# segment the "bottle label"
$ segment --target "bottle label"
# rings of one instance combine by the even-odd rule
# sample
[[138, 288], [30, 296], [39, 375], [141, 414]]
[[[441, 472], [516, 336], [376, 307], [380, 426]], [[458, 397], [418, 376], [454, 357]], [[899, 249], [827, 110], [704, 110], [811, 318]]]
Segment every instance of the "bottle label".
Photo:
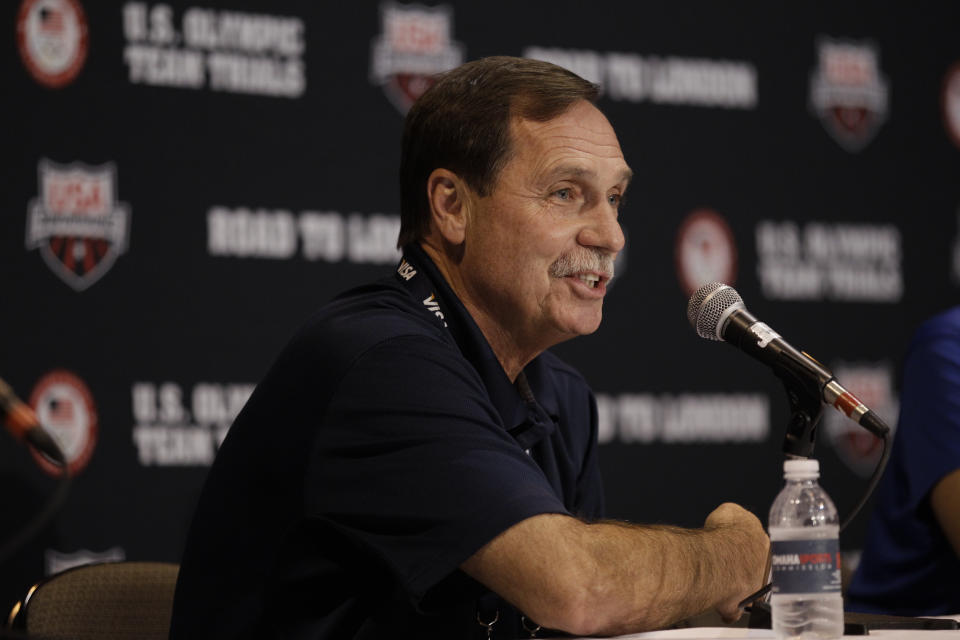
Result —
[[776, 594], [816, 594], [841, 592], [841, 567], [838, 539], [812, 539], [810, 540], [795, 540], [775, 541], [771, 542], [772, 566], [772, 592]]

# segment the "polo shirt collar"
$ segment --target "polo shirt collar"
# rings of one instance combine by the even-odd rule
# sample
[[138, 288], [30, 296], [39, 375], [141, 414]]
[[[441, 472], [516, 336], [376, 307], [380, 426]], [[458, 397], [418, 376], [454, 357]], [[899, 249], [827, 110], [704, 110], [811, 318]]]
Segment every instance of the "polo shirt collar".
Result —
[[[504, 426], [524, 449], [529, 449], [541, 440], [552, 434], [556, 427], [555, 420], [559, 412], [557, 399], [546, 381], [547, 373], [539, 356], [526, 366], [515, 384], [511, 383], [491, 347], [476, 323], [431, 259], [417, 243], [403, 247], [403, 259], [397, 271], [397, 277], [439, 323], [445, 323], [450, 335], [463, 355], [479, 373], [491, 401], [498, 413]], [[438, 305], [440, 314], [428, 304], [432, 294]], [[404, 260], [416, 274], [410, 277], [410, 268], [404, 268]], [[424, 277], [417, 282], [417, 275]]]

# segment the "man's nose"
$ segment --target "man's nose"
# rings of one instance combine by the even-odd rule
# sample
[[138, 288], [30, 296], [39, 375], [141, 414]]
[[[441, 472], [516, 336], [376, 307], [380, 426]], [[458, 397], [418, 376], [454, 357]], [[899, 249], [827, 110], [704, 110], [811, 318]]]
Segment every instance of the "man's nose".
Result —
[[601, 249], [616, 254], [624, 247], [625, 239], [622, 229], [617, 219], [615, 210], [607, 207], [599, 206], [591, 213], [589, 221], [581, 230], [578, 236], [578, 241], [581, 245]]

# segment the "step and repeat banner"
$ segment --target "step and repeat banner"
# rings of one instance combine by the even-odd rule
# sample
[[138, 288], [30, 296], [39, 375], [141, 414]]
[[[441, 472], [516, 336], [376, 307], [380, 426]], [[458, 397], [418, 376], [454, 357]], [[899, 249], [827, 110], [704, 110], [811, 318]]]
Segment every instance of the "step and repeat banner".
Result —
[[[603, 85], [600, 107], [610, 118], [636, 176], [621, 220], [628, 240], [598, 333], [555, 348], [591, 382], [599, 400], [603, 464], [610, 517], [697, 526], [720, 501], [739, 501], [763, 518], [780, 485], [783, 435], [789, 414], [785, 391], [771, 372], [727, 345], [699, 339], [685, 320], [687, 298], [702, 283], [719, 279], [736, 287], [755, 316], [833, 369], [839, 380], [893, 425], [897, 418], [900, 363], [916, 324], [960, 298], [960, 7], [838, 3], [792, 6], [679, 3], [450, 1], [441, 4], [284, 2], [27, 0], [6, 3], [0, 15], [4, 102], [0, 335], [0, 375], [31, 405], [66, 450], [75, 483], [58, 516], [0, 569], [0, 607], [18, 597], [29, 583], [75, 563], [106, 559], [178, 561], [197, 494], [224, 433], [281, 346], [309, 313], [340, 291], [389, 273], [397, 259], [399, 143], [403, 114], [436, 73], [486, 55], [518, 55], [550, 60]], [[845, 514], [860, 495], [880, 453], [877, 441], [831, 411], [821, 422], [815, 454], [821, 460], [823, 484]], [[8, 538], [40, 510], [56, 486], [56, 470], [6, 433], [0, 435], [1, 536]], [[846, 531], [841, 547], [855, 560], [867, 522], [866, 513]]]

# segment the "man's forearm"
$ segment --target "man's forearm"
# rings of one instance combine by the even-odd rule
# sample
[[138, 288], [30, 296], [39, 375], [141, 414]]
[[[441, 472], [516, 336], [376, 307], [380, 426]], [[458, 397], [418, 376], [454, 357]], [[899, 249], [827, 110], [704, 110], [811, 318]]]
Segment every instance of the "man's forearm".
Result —
[[704, 528], [692, 530], [661, 526], [642, 526], [611, 522], [587, 524], [566, 516], [544, 515], [521, 522], [484, 547], [464, 565], [463, 569], [498, 592], [540, 624], [580, 634], [610, 634], [658, 628], [715, 606], [726, 617], [733, 617], [738, 599], [761, 585], [767, 552], [766, 537], [758, 521], [738, 507], [725, 505], [712, 514]]
[[701, 529], [604, 523], [588, 526], [587, 535], [599, 549], [593, 553], [598, 571], [597, 583], [602, 591], [590, 607], [599, 633], [621, 633], [643, 629], [661, 628], [682, 619], [726, 604], [731, 611], [744, 587], [756, 589], [764, 577], [754, 566], [766, 561], [757, 554], [755, 561], [748, 557], [752, 540], [749, 534], [731, 526], [714, 526]]

